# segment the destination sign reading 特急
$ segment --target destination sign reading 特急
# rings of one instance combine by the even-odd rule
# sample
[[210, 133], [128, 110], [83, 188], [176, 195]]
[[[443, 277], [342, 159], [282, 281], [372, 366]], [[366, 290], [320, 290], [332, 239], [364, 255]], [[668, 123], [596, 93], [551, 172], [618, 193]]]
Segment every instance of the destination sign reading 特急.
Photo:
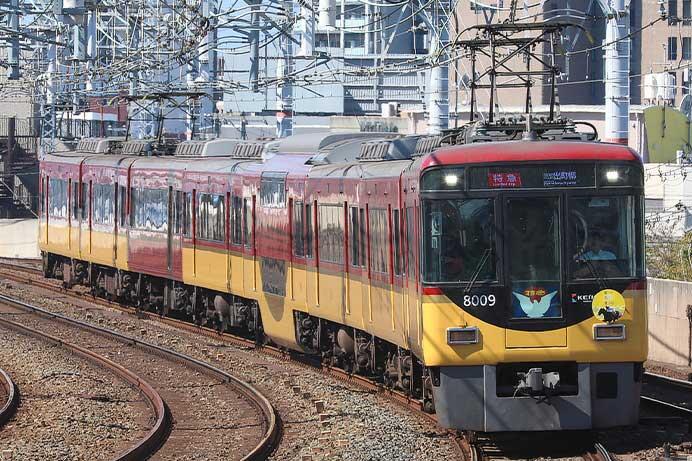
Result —
[[474, 167], [469, 169], [468, 173], [469, 185], [471, 189], [536, 189], [582, 187], [595, 187], [595, 170], [594, 165], [583, 164], [585, 165], [542, 165], [526, 166], [512, 165], [497, 167]]

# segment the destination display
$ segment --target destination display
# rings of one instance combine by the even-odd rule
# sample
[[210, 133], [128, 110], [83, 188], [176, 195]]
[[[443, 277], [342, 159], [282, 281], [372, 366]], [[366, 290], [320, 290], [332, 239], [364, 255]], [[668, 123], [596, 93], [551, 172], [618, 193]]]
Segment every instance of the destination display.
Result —
[[470, 168], [468, 172], [469, 185], [471, 189], [542, 189], [546, 188], [595, 187], [596, 180], [594, 164], [589, 165], [547, 165], [488, 167], [480, 167]]

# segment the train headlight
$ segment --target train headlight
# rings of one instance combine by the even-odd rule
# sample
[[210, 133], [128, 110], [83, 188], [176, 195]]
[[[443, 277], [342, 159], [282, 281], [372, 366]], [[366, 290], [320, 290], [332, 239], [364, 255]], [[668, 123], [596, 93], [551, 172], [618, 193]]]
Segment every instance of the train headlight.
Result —
[[624, 340], [626, 337], [625, 324], [595, 324], [593, 327], [594, 340]]
[[611, 183], [615, 183], [619, 181], [620, 177], [619, 171], [617, 170], [610, 170], [606, 172], [606, 177], [607, 181]]
[[459, 177], [455, 174], [446, 174], [444, 177], [444, 181], [446, 185], [446, 186], [453, 187], [457, 185], [459, 181]]
[[475, 344], [479, 342], [479, 331], [477, 327], [451, 327], [447, 329], [447, 343], [450, 345], [456, 345]]

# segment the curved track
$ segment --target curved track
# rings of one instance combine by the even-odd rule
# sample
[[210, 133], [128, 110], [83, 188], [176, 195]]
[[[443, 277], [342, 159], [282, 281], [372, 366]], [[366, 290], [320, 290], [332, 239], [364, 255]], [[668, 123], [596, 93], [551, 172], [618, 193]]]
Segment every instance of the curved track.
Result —
[[8, 373], [1, 369], [0, 370], [0, 386], [3, 390], [2, 396], [4, 397], [4, 401], [0, 401], [1, 406], [0, 409], [0, 428], [6, 424], [12, 417], [15, 413], [19, 404], [19, 390]]
[[[118, 461], [124, 461], [144, 459], [155, 453], [158, 447], [162, 445], [166, 438], [167, 432], [170, 431], [171, 421], [170, 415], [160, 395], [150, 384], [134, 373], [103, 356], [81, 347], [51, 335], [4, 318], [0, 317], [0, 325], [22, 334], [34, 337], [38, 339], [52, 343], [72, 352], [90, 362], [107, 369], [139, 390], [153, 410], [155, 417], [155, 422], [144, 438], [117, 455], [114, 459]], [[5, 299], [0, 302], [5, 303]]]
[[[456, 445], [459, 458], [471, 461], [481, 461], [495, 459], [505, 459], [516, 451], [514, 444], [495, 444], [491, 437], [480, 440], [473, 435], [470, 439], [464, 434], [450, 433]], [[420, 416], [437, 422], [435, 416], [424, 412], [422, 402], [413, 399], [403, 393], [389, 389], [380, 384], [361, 376], [349, 374], [341, 369], [322, 367], [324, 373], [362, 388], [376, 391], [393, 401], [417, 412]], [[245, 347], [256, 347], [257, 345], [251, 340], [228, 333], [221, 333], [213, 329], [199, 326], [183, 321], [145, 312], [137, 311], [138, 316], [229, 343]], [[56, 282], [36, 277], [43, 275], [39, 269], [22, 264], [7, 263], [0, 260], [0, 274], [18, 282], [56, 290]], [[588, 461], [611, 461], [608, 451], [601, 445], [581, 440], [571, 447], [570, 455], [580, 457]], [[100, 298], [95, 298], [85, 293], [68, 289], [62, 289], [65, 296], [76, 297], [106, 307], [133, 314], [134, 308]], [[277, 357], [295, 360], [298, 364], [313, 367], [314, 363], [305, 362], [300, 356], [269, 346], [262, 346], [262, 352]], [[565, 441], [558, 437], [555, 445], [543, 450], [542, 456], [555, 457], [551, 454], [563, 452]], [[519, 456], [524, 452], [518, 450]]]
[[[235, 398], [233, 406], [226, 409], [234, 415], [248, 414], [248, 407], [261, 418], [262, 434], [253, 434], [253, 425], [238, 430], [241, 437], [248, 440], [259, 439], [258, 443], [251, 447], [240, 447], [244, 453], [242, 460], [266, 459], [278, 442], [280, 435], [279, 419], [270, 402], [252, 386], [223, 371], [205, 363], [176, 352], [106, 329], [50, 312], [15, 299], [0, 295], [0, 309], [4, 314], [22, 312], [33, 314], [30, 319], [22, 314], [20, 324], [0, 317], [0, 323], [12, 329], [44, 339], [67, 348], [89, 360], [96, 361], [115, 372], [133, 385], [141, 389], [150, 401], [156, 415], [156, 422], [145, 438], [115, 458], [121, 460], [145, 459], [162, 446], [156, 457], [174, 457], [199, 455], [195, 441], [186, 438], [185, 432], [196, 431], [193, 420], [190, 416], [191, 403], [184, 393], [176, 388], [184, 372], [179, 370], [175, 373], [176, 382], [165, 382], [165, 378], [171, 374], [171, 364], [188, 368], [188, 375], [204, 375], [213, 378], [212, 383], [196, 380], [195, 384], [213, 389], [219, 385], [232, 388]], [[105, 347], [104, 340], [119, 343], [118, 360], [126, 359], [127, 363], [140, 363], [140, 372], [158, 385], [148, 385], [145, 380], [112, 361], [80, 346], [68, 343], [62, 338], [45, 333], [47, 323], [53, 323], [50, 328], [55, 328], [54, 322], [60, 322], [60, 332], [71, 338], [80, 338], [80, 343], [89, 343], [88, 336], [100, 336], [92, 348]], [[152, 361], [152, 353], [167, 361], [167, 368], [157, 370]], [[177, 414], [181, 420], [183, 435], [176, 433], [176, 425], [170, 425]], [[153, 387], [162, 388], [167, 404]], [[113, 352], [117, 346], [108, 344], [107, 350]], [[203, 434], [207, 433], [202, 426], [198, 433]], [[199, 419], [205, 424], [209, 421]]]

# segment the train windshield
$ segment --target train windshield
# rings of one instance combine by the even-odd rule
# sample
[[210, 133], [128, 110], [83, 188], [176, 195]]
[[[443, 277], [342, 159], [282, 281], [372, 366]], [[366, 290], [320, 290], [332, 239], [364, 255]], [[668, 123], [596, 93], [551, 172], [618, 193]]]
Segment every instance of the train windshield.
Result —
[[575, 280], [632, 277], [637, 277], [635, 222], [635, 198], [631, 196], [587, 196], [570, 198], [568, 222], [569, 228], [568, 252], [570, 277]]
[[492, 281], [497, 280], [495, 241], [495, 224], [494, 201], [488, 198], [463, 200], [461, 199], [435, 200], [427, 202], [424, 208], [425, 243], [424, 258], [424, 281], [440, 283], [451, 282]]

